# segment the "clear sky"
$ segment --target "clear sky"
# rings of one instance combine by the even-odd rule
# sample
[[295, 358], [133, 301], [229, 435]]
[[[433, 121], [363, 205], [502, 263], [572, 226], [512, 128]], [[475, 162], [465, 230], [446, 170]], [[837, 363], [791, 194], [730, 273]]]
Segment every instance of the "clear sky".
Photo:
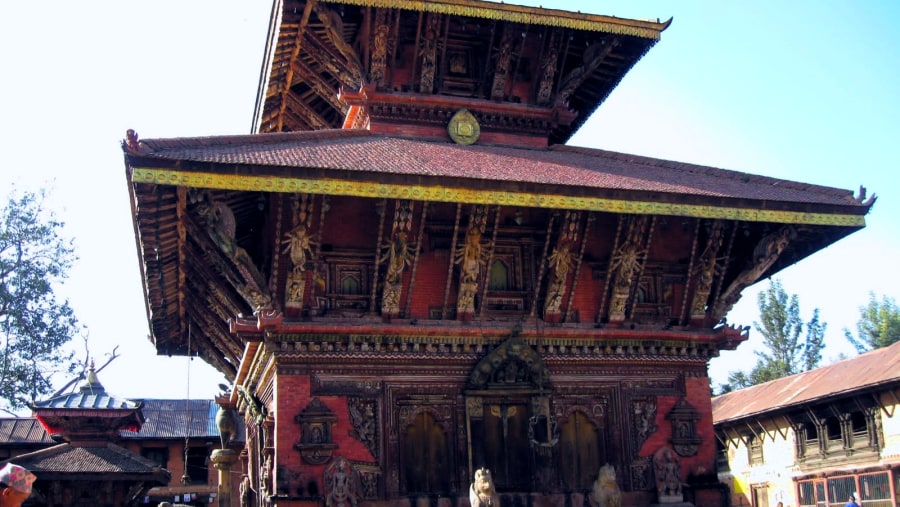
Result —
[[[713, 166], [857, 191], [861, 185], [879, 196], [865, 229], [777, 274], [788, 293], [798, 294], [804, 321], [818, 308], [828, 325], [826, 361], [853, 352], [843, 337], [843, 327], [853, 329], [870, 291], [900, 300], [900, 225], [900, 186], [897, 182], [900, 139], [900, 32], [893, 26], [900, 17], [900, 2], [889, 0], [860, 2], [825, 0], [684, 1], [524, 0], [517, 3], [624, 17], [674, 19], [657, 45], [635, 66], [571, 144]], [[5, 77], [0, 99], [0, 147], [3, 157], [0, 183], [32, 189], [50, 187], [53, 208], [67, 223], [66, 234], [75, 239], [79, 260], [60, 292], [70, 299], [80, 320], [88, 327], [91, 352], [99, 364], [116, 345], [120, 356], [99, 377], [112, 394], [135, 398], [211, 397], [223, 378], [199, 360], [157, 357], [149, 339], [120, 141], [131, 127], [144, 138], [248, 133], [250, 129], [270, 10], [269, 0], [99, 0], [80, 2], [52, 0], [47, 2], [0, 2], [0, 67]], [[710, 362], [713, 384], [724, 383], [730, 370], [751, 368], [760, 336], [752, 330], [750, 341]], [[730, 324], [750, 325], [759, 318], [755, 295], [767, 282], [750, 288], [728, 316]]]

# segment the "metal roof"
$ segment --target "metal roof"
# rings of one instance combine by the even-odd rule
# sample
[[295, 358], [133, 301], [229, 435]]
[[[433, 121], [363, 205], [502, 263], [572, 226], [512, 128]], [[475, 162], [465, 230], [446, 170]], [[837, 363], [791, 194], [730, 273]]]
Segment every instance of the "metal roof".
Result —
[[[219, 407], [213, 400], [191, 399], [143, 399], [141, 408], [145, 421], [139, 432], [124, 430], [119, 433], [122, 438], [132, 440], [175, 439], [191, 438], [204, 439], [219, 438], [219, 433], [215, 423], [215, 417]], [[18, 444], [56, 444], [34, 417], [24, 418], [0, 418], [0, 447]], [[244, 434], [241, 426], [234, 437], [235, 441], [243, 441]], [[239, 417], [238, 424], [243, 424]]]
[[851, 396], [857, 392], [882, 386], [900, 388], [900, 341], [893, 345], [875, 350], [819, 368], [724, 394], [712, 399], [713, 423], [718, 424], [738, 420], [831, 398]]

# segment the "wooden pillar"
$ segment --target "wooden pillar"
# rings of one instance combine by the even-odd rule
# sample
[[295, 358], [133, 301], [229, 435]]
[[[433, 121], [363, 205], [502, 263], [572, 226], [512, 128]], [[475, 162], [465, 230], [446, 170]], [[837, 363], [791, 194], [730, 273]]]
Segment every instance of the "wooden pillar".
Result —
[[212, 452], [211, 459], [215, 467], [218, 471], [218, 503], [219, 507], [236, 507], [232, 499], [231, 470], [232, 466], [236, 461], [238, 457], [238, 453], [231, 449], [217, 449]]

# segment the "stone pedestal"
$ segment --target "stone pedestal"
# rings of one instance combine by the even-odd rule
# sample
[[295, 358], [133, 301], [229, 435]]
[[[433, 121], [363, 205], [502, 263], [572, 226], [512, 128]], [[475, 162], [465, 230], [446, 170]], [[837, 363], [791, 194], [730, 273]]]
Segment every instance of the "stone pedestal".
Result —
[[218, 507], [233, 507], [237, 504], [232, 503], [232, 496], [231, 471], [233, 464], [237, 461], [238, 455], [236, 451], [229, 449], [217, 449], [212, 452], [211, 456], [211, 460], [218, 472]]

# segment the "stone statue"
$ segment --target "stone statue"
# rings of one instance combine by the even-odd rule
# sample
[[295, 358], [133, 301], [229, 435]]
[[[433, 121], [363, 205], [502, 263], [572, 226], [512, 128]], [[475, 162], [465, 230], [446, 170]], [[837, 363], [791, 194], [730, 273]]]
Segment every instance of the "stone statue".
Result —
[[659, 503], [679, 503], [683, 501], [682, 486], [680, 474], [680, 464], [677, 456], [671, 447], [666, 446], [661, 448], [654, 454], [653, 463], [656, 487], [659, 498]]
[[614, 467], [609, 464], [605, 464], [600, 470], [597, 478], [593, 484], [592, 492], [590, 497], [592, 507], [621, 507], [621, 491], [616, 481], [616, 473]]
[[358, 499], [357, 477], [355, 475], [351, 463], [346, 459], [342, 457], [338, 457], [325, 469], [325, 479], [326, 507], [349, 507], [356, 506]]
[[215, 421], [220, 435], [222, 449], [226, 449], [230, 441], [235, 437], [237, 429], [237, 423], [234, 411], [220, 406], [217, 412]]
[[483, 467], [475, 471], [475, 476], [474, 481], [470, 487], [469, 496], [471, 507], [500, 507], [500, 503], [491, 474], [490, 470]]

